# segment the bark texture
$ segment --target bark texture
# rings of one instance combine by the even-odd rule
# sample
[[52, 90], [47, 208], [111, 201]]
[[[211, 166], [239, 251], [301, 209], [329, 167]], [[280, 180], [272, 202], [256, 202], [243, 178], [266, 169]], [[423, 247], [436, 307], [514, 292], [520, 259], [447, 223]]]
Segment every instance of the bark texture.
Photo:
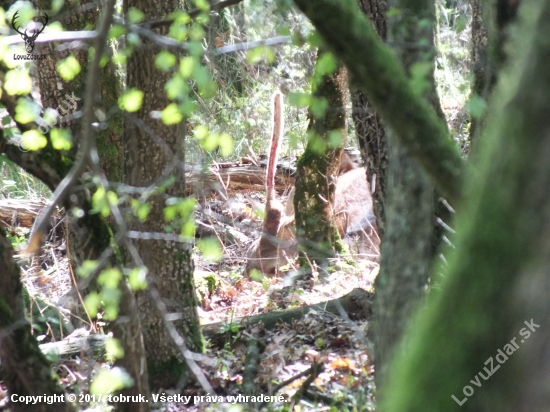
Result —
[[[395, 130], [391, 129], [388, 132], [388, 173], [386, 229], [381, 248], [381, 262], [380, 273], [375, 282], [376, 295], [374, 305], [374, 336], [375, 348], [376, 382], [379, 393], [383, 398], [388, 365], [393, 356], [395, 346], [400, 342], [406, 326], [425, 293], [433, 254], [432, 244], [434, 236], [434, 186], [416, 160], [397, 138]], [[416, 83], [416, 87], [423, 85], [422, 95], [431, 102], [434, 112], [441, 111], [435, 90], [433, 75], [433, 59], [435, 55], [433, 44], [434, 4], [430, 1], [389, 0], [387, 6], [401, 11], [388, 20], [388, 36], [398, 57], [411, 77], [411, 82]], [[423, 77], [414, 77], [414, 66], [425, 65], [430, 68]]]
[[[169, 196], [181, 198], [186, 197], [184, 172], [179, 167], [168, 168], [175, 160], [183, 161], [184, 127], [179, 125], [167, 126], [159, 119], [152, 119], [149, 112], [162, 110], [170, 103], [164, 88], [171, 75], [158, 70], [155, 65], [156, 53], [162, 49], [144, 38], [142, 47], [135, 49], [127, 64], [127, 88], [136, 88], [144, 92], [143, 106], [135, 115], [142, 121], [136, 122], [126, 116], [123, 144], [124, 148], [124, 183], [139, 187], [157, 186], [171, 175], [176, 179], [166, 192]], [[199, 325], [193, 275], [194, 266], [191, 256], [191, 245], [180, 242], [140, 239], [134, 243], [149, 271], [148, 282], [156, 287], [167, 307], [168, 312], [178, 314], [180, 318], [172, 322], [191, 351], [202, 352], [204, 345]], [[183, 358], [166, 329], [165, 321], [156, 309], [156, 304], [144, 291], [137, 296], [150, 375], [155, 385], [166, 386], [176, 383], [182, 370]], [[147, 220], [142, 223], [134, 221], [131, 226], [135, 230], [150, 232], [164, 232], [166, 224], [164, 218], [165, 196], [161, 193], [150, 193], [139, 201], [148, 201], [151, 207]], [[143, 0], [127, 0], [124, 5], [126, 11], [131, 7], [136, 7], [152, 20], [161, 18], [182, 7], [178, 0], [167, 0], [159, 3]], [[171, 156], [157, 143], [161, 139], [169, 149]], [[161, 33], [167, 33], [167, 28], [156, 29]]]
[[[56, 395], [60, 397], [64, 395], [64, 390], [52, 373], [50, 363], [41, 352], [37, 342], [25, 317], [23, 309], [24, 305], [19, 268], [13, 258], [14, 252], [3, 228], [0, 225], [0, 337], [1, 379], [9, 391], [9, 396], [15, 395], [22, 396], [51, 396]], [[56, 411], [67, 412], [76, 410], [70, 403], [60, 402], [49, 404], [40, 401], [36, 406], [18, 402], [9, 402], [10, 410], [16, 412], [39, 411], [43, 412]]]
[[[364, 163], [367, 167], [367, 177], [371, 190], [373, 201], [373, 206], [379, 237], [383, 238], [385, 227], [385, 211], [387, 152], [386, 134], [381, 118], [376, 112], [359, 86], [350, 77], [350, 85], [352, 105], [352, 116], [355, 124], [356, 134]], [[359, 0], [359, 7], [372, 23], [381, 40], [386, 41], [386, 0]]]
[[[334, 216], [332, 208], [343, 146], [346, 138], [346, 119], [345, 106], [347, 98], [347, 73], [343, 67], [339, 67], [333, 74], [324, 76], [314, 93], [315, 98], [325, 99], [328, 104], [325, 114], [318, 119], [311, 113], [311, 119], [308, 129], [311, 133], [306, 149], [297, 164], [296, 183], [296, 191], [294, 197], [294, 202], [296, 225], [296, 235], [299, 240], [300, 254], [300, 263], [302, 267], [307, 267], [313, 262], [322, 267], [326, 267], [328, 258], [335, 253], [335, 242], [340, 240], [334, 221]], [[331, 143], [329, 135], [334, 133], [340, 133], [340, 141], [335, 144]], [[323, 55], [319, 52], [318, 59]]]

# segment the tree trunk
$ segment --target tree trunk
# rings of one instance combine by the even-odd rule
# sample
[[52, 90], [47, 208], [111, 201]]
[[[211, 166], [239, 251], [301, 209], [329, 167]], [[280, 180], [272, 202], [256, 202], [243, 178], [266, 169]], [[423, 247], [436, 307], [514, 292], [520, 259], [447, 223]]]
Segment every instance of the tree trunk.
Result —
[[[380, 272], [375, 282], [374, 321], [373, 331], [375, 348], [376, 382], [379, 395], [383, 395], [384, 385], [387, 378], [387, 366], [392, 358], [395, 346], [400, 341], [408, 321], [424, 295], [433, 255], [434, 222], [434, 186], [409, 152], [397, 139], [394, 132], [391, 128], [388, 132], [388, 176], [386, 220], [386, 232], [382, 241]], [[427, 82], [422, 94], [436, 107], [440, 106], [433, 103], [437, 98], [433, 76], [433, 27], [422, 24], [426, 21], [434, 22], [434, 3], [429, 1], [390, 0], [387, 6], [401, 11], [389, 21], [389, 37], [398, 56], [409, 73], [414, 63], [427, 64], [432, 68], [424, 77], [410, 80], [414, 82]], [[424, 40], [428, 46], [412, 48], [403, 45], [420, 44]]]
[[521, 23], [510, 49], [515, 63], [501, 72], [495, 92], [495, 104], [489, 113], [484, 144], [480, 145], [479, 168], [472, 181], [467, 202], [457, 215], [456, 250], [449, 259], [448, 270], [439, 287], [434, 289], [407, 346], [395, 360], [382, 410], [386, 412], [459, 410], [467, 412], [484, 410], [513, 411], [547, 411], [550, 400], [547, 384], [550, 378], [550, 359], [548, 352], [550, 302], [548, 295], [550, 284], [548, 275], [550, 248], [548, 240], [550, 235], [550, 164], [548, 160], [550, 144], [550, 118], [547, 111], [550, 106], [550, 42], [540, 40], [550, 38], [550, 6], [548, 2], [526, 1], [521, 7]]
[[[24, 306], [19, 268], [13, 259], [14, 252], [3, 228], [0, 225], [0, 339], [1, 379], [8, 389], [10, 397], [41, 396], [57, 396], [60, 400], [64, 395], [64, 391], [58, 381], [52, 374], [50, 363], [42, 353], [35, 338], [31, 333], [30, 326], [26, 320], [23, 310]], [[25, 403], [17, 402], [17, 397], [15, 402], [10, 402], [10, 410], [14, 412], [37, 410], [45, 412], [52, 411], [74, 411], [72, 404], [65, 402], [48, 403], [44, 401], [32, 406]]]
[[[294, 199], [297, 238], [305, 240], [299, 242], [300, 248], [300, 261], [301, 267], [307, 267], [314, 262], [320, 267], [325, 268], [329, 257], [334, 255], [335, 247], [335, 242], [339, 241], [340, 237], [336, 228], [332, 208], [342, 150], [346, 135], [346, 117], [345, 108], [347, 97], [347, 79], [346, 70], [342, 67], [338, 67], [334, 73], [323, 77], [314, 93], [314, 97], [318, 99], [325, 99], [328, 104], [325, 112], [322, 117], [318, 118], [312, 113], [309, 127], [310, 137], [304, 153], [297, 162], [296, 183], [296, 191]], [[334, 143], [330, 138], [338, 134], [339, 140]], [[318, 52], [318, 60], [322, 58], [322, 52]]]
[[[163, 110], [170, 102], [164, 89], [165, 84], [173, 75], [159, 71], [155, 65], [156, 53], [162, 49], [149, 40], [142, 40], [143, 46], [134, 50], [127, 62], [127, 87], [140, 89], [144, 94], [143, 105], [134, 117], [126, 116], [123, 142], [124, 150], [124, 183], [137, 187], [158, 186], [169, 176], [175, 176], [175, 181], [166, 191], [170, 197], [185, 198], [185, 172], [178, 167], [166, 174], [167, 167], [178, 157], [183, 162], [183, 145], [185, 129], [183, 125], [167, 126], [159, 119], [152, 119], [149, 112]], [[200, 330], [193, 276], [194, 265], [191, 256], [191, 245], [182, 242], [140, 239], [134, 243], [148, 271], [148, 283], [157, 289], [169, 313], [178, 314], [180, 319], [172, 321], [188, 348], [193, 351], [203, 352], [204, 344]], [[138, 304], [151, 380], [157, 385], [165, 387], [175, 384], [180, 377], [184, 363], [179, 351], [167, 330], [165, 322], [157, 308], [158, 302], [154, 302], [144, 291], [138, 294]], [[164, 232], [167, 224], [164, 219], [165, 196], [161, 193], [148, 193], [138, 201], [150, 203], [150, 212], [146, 221], [142, 223], [135, 221], [130, 225], [132, 229], [150, 232]], [[142, 0], [128, 0], [123, 4], [126, 11], [131, 7], [137, 8], [152, 20], [168, 15], [182, 6], [178, 0], [168, 0], [158, 3]], [[172, 157], [168, 157], [156, 141], [160, 137], [172, 152]], [[144, 126], [134, 121], [135, 117], [139, 118]], [[158, 31], [166, 35], [167, 27]]]
[[[82, 109], [84, 101], [79, 98], [84, 95], [85, 75], [88, 64], [88, 53], [84, 50], [73, 52], [56, 52], [53, 42], [46, 46], [50, 49], [45, 60], [37, 66], [43, 108], [58, 108], [61, 115], [67, 114], [61, 111], [67, 107], [67, 96], [76, 96], [74, 111]], [[147, 396], [149, 392], [147, 370], [143, 366], [145, 357], [140, 325], [133, 294], [125, 278], [119, 285], [121, 296], [119, 303], [119, 319], [113, 323], [114, 337], [120, 340], [126, 356], [116, 363], [124, 367], [134, 380], [134, 386], [123, 390], [124, 395], [142, 395]], [[122, 132], [122, 118], [117, 109], [117, 100], [120, 94], [121, 84], [114, 63], [110, 62], [102, 70], [99, 88], [101, 95], [101, 102], [95, 106], [95, 110], [103, 112], [107, 126], [98, 131], [95, 137], [96, 146], [105, 173], [109, 180], [120, 180], [121, 165], [119, 151], [118, 143]], [[82, 219], [70, 219], [69, 232], [69, 243], [71, 263], [74, 268], [78, 267], [86, 260], [99, 259], [104, 250], [111, 247], [111, 231], [107, 222], [98, 214], [91, 214], [91, 194], [86, 190], [76, 193], [77, 202], [65, 205], [66, 211], [75, 206], [82, 208], [86, 214]], [[77, 13], [63, 22], [69, 30], [82, 30], [88, 25], [97, 25], [98, 9], [93, 8], [83, 13]], [[82, 71], [72, 81], [65, 81], [56, 70], [57, 63], [72, 54], [78, 61]], [[73, 121], [60, 122], [53, 127], [68, 127], [72, 133], [74, 146], [70, 152], [74, 157], [78, 151], [82, 123]], [[144, 403], [136, 404], [120, 403], [119, 410], [148, 411], [149, 407]], [[36, 4], [43, 9], [49, 7], [49, 2], [40, 1]], [[69, 12], [74, 6], [66, 4], [61, 12]], [[98, 286], [93, 282], [89, 288], [93, 290]], [[79, 305], [75, 303], [72, 310], [76, 312]], [[86, 314], [81, 311], [79, 315], [86, 318]], [[58, 157], [63, 152], [54, 151]], [[80, 5], [88, 4], [85, 0]]]
[[[358, 142], [363, 160], [367, 170], [367, 178], [370, 186], [373, 199], [373, 208], [376, 218], [377, 229], [379, 237], [383, 238], [385, 227], [385, 206], [386, 188], [387, 146], [384, 126], [380, 117], [369, 102], [367, 97], [350, 76], [350, 85], [352, 105], [352, 115], [355, 126]], [[359, 0], [359, 7], [373, 24], [378, 34], [383, 41], [386, 37], [386, 0]]]

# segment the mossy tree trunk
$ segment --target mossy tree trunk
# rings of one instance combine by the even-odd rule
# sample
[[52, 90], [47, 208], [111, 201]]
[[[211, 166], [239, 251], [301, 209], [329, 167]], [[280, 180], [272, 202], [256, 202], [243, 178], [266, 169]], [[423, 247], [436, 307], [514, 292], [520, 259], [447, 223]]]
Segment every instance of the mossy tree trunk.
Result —
[[[204, 344], [199, 324], [193, 274], [194, 267], [191, 255], [191, 245], [183, 242], [146, 239], [137, 239], [134, 243], [148, 271], [148, 282], [156, 288], [163, 302], [155, 302], [147, 292], [139, 292], [138, 304], [151, 380], [158, 386], [166, 387], [175, 384], [180, 378], [185, 365], [180, 351], [169, 334], [165, 322], [157, 308], [159, 303], [164, 303], [168, 313], [180, 315], [178, 320], [170, 321], [183, 338], [188, 349], [198, 352], [204, 351]], [[123, 145], [124, 149], [124, 183], [137, 187], [158, 186], [172, 176], [175, 182], [165, 191], [169, 197], [186, 198], [185, 172], [178, 166], [170, 172], [168, 168], [175, 159], [167, 155], [155, 140], [160, 137], [178, 160], [183, 162], [183, 150], [185, 131], [183, 124], [167, 126], [159, 119], [151, 119], [150, 112], [161, 111], [171, 102], [166, 95], [165, 84], [173, 75], [158, 70], [155, 64], [156, 54], [162, 49], [149, 40], [142, 40], [143, 46], [136, 48], [127, 62], [127, 87], [142, 90], [144, 95], [142, 108], [135, 114], [147, 127], [143, 127], [128, 116], [125, 121]], [[135, 219], [130, 225], [133, 230], [165, 233], [164, 209], [166, 196], [160, 190], [155, 193], [147, 192], [138, 201], [150, 203], [150, 212], [145, 222], [140, 222]], [[156, 2], [142, 0], [128, 0], [123, 3], [126, 12], [131, 6], [140, 9], [150, 20], [159, 19], [182, 7], [179, 0]], [[169, 28], [161, 28], [158, 32], [166, 34]]]
[[466, 412], [483, 410], [514, 411], [546, 411], [550, 402], [548, 383], [550, 376], [550, 358], [547, 353], [550, 334], [550, 302], [548, 298], [550, 257], [550, 164], [548, 160], [550, 144], [550, 118], [547, 111], [550, 106], [550, 42], [550, 2], [525, 1], [519, 9], [520, 23], [510, 48], [510, 66], [500, 72], [479, 154], [479, 170], [471, 177], [472, 187], [467, 191], [466, 202], [459, 212], [456, 221], [457, 235], [455, 243], [456, 249], [450, 258], [448, 270], [438, 286], [432, 292], [415, 328], [395, 360], [381, 411], [385, 412], [458, 410]]
[[[316, 117], [310, 110], [309, 140], [304, 153], [297, 162], [296, 183], [296, 192], [294, 198], [294, 203], [296, 223], [296, 234], [299, 241], [300, 251], [300, 264], [302, 268], [308, 267], [313, 263], [325, 269], [329, 257], [333, 256], [335, 251], [335, 244], [339, 243], [340, 237], [335, 225], [332, 206], [334, 202], [334, 196], [342, 148], [346, 137], [346, 117], [345, 108], [347, 97], [347, 79], [346, 70], [342, 67], [338, 67], [332, 74], [324, 76], [319, 82], [314, 93], [314, 98], [326, 100], [327, 108], [322, 116]], [[321, 50], [318, 54], [318, 61], [322, 56]]]
[[[388, 132], [388, 165], [386, 209], [386, 229], [381, 247], [381, 261], [380, 272], [375, 282], [374, 321], [373, 330], [375, 349], [376, 381], [379, 394], [383, 396], [384, 384], [387, 377], [387, 366], [393, 355], [395, 345], [400, 341], [407, 323], [424, 296], [433, 255], [434, 221], [434, 186], [417, 162], [395, 136], [395, 131], [390, 128]], [[388, 20], [388, 37], [397, 55], [417, 87], [424, 86], [422, 93], [435, 107], [439, 107], [433, 77], [433, 59], [435, 55], [433, 44], [434, 5], [432, 1], [404, 0], [390, 0], [387, 7], [399, 11]], [[412, 77], [413, 65], [425, 65], [427, 69], [422, 77]]]
[[[376, 218], [378, 235], [383, 238], [385, 227], [385, 199], [386, 187], [387, 147], [385, 129], [381, 118], [376, 112], [365, 94], [350, 76], [350, 86], [352, 105], [352, 116], [355, 126], [356, 133], [362, 156], [367, 169], [367, 176], [371, 190], [373, 202], [373, 208]], [[386, 40], [386, 0], [359, 0], [359, 7], [372, 23], [381, 39]]]

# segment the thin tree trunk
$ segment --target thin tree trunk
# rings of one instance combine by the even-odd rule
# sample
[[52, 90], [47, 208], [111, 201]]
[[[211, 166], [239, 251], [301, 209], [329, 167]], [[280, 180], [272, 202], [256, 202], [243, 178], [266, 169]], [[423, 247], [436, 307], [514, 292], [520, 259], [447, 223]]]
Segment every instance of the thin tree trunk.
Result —
[[[367, 178], [370, 186], [373, 199], [373, 209], [375, 214], [378, 234], [382, 240], [385, 229], [385, 208], [386, 188], [387, 146], [384, 126], [380, 117], [369, 102], [367, 97], [350, 76], [350, 85], [352, 105], [352, 116], [355, 126], [356, 134], [362, 157], [367, 170]], [[372, 23], [381, 39], [386, 40], [386, 0], [359, 0], [359, 7]]]
[[[324, 268], [328, 262], [328, 258], [334, 255], [334, 246], [339, 237], [335, 224], [332, 208], [341, 155], [346, 136], [346, 121], [345, 106], [347, 98], [347, 77], [346, 70], [340, 66], [333, 74], [324, 76], [314, 93], [315, 98], [327, 100], [328, 106], [322, 117], [316, 118], [312, 112], [309, 128], [311, 134], [305, 151], [297, 162], [296, 183], [296, 192], [294, 198], [297, 238], [307, 240], [299, 242], [300, 248], [300, 262], [302, 267], [307, 267], [313, 262]], [[332, 133], [340, 133], [340, 141], [334, 146], [330, 139]], [[322, 57], [322, 52], [318, 52], [318, 59]]]

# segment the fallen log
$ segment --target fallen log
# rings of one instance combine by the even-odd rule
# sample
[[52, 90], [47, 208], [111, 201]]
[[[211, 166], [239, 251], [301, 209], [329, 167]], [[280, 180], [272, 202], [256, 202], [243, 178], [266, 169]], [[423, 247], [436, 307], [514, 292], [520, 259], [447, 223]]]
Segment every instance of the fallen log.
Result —
[[[328, 312], [341, 317], [342, 308], [351, 320], [368, 320], [372, 315], [372, 303], [374, 294], [361, 289], [356, 288], [343, 297], [318, 304], [305, 306], [282, 311], [275, 311], [246, 318], [237, 318], [233, 322], [243, 328], [261, 323], [268, 329], [272, 329], [280, 322], [288, 323], [293, 320], [303, 317], [311, 310]], [[65, 357], [81, 353], [88, 348], [95, 354], [103, 354], [107, 335], [96, 334], [87, 336], [71, 337], [59, 342], [48, 343], [40, 345], [40, 348], [45, 355]], [[221, 330], [228, 322], [217, 322], [203, 325], [202, 329], [204, 337], [211, 340], [214, 345], [223, 344], [226, 335]]]

